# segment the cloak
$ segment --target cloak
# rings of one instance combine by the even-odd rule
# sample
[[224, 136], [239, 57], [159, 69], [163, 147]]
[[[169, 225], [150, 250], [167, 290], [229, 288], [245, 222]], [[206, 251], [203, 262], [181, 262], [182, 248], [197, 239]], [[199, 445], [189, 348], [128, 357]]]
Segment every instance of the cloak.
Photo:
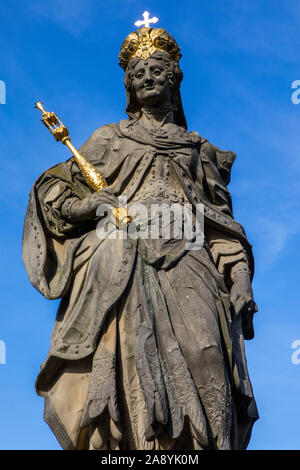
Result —
[[[258, 415], [248, 374], [240, 319], [234, 314], [229, 297], [229, 269], [239, 262], [246, 263], [253, 277], [254, 265], [252, 250], [242, 226], [233, 218], [230, 194], [227, 187], [235, 154], [229, 151], [222, 151], [194, 132], [189, 132], [174, 124], [167, 124], [162, 132], [152, 131], [131, 120], [125, 120], [117, 124], [106, 125], [95, 131], [80, 150], [81, 154], [97, 167], [116, 196], [126, 195], [128, 203], [133, 200], [158, 155], [168, 160], [190, 205], [203, 204], [206, 242], [200, 252], [188, 252], [183, 243], [160, 244], [158, 249], [144, 240], [98, 238], [96, 231], [97, 220], [76, 223], [64, 217], [62, 209], [70, 200], [83, 198], [92, 193], [72, 159], [57, 165], [41, 175], [32, 188], [25, 220], [23, 238], [23, 260], [31, 283], [48, 299], [62, 299], [58, 310], [49, 352], [36, 381], [37, 393], [45, 397], [45, 417], [64, 449], [77, 448], [81, 431], [108, 413], [109, 419], [119, 430], [115, 438], [119, 443], [123, 438], [117, 368], [118, 356], [123, 350], [122, 369], [127, 356], [128, 343], [134, 348], [134, 368], [143, 401], [142, 443], [137, 444], [133, 431], [132, 448], [144, 448], [160, 434], [162, 426], [175, 441], [182, 433], [189, 416], [192, 437], [201, 448], [246, 448], [250, 438], [252, 426]], [[86, 393], [71, 432], [51, 400], [51, 391], [69, 364], [73, 367], [85, 360], [90, 361], [87, 377]], [[211, 355], [212, 371], [208, 380], [204, 372], [208, 348]], [[191, 300], [182, 305], [182, 296], [190, 289]], [[234, 401], [234, 411], [229, 411], [230, 401]], [[129, 329], [131, 336], [125, 334]]]

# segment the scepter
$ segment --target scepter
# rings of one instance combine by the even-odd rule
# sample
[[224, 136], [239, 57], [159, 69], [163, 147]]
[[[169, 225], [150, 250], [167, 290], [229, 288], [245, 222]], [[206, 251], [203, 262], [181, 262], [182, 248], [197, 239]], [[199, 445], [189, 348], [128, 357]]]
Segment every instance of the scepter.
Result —
[[[63, 124], [54, 112], [49, 112], [45, 110], [41, 101], [35, 102], [35, 108], [39, 109], [42, 113], [42, 118], [41, 120], [58, 142], [60, 141], [69, 148], [73, 155], [73, 159], [78, 166], [85, 180], [90, 188], [95, 191], [98, 192], [108, 187], [106, 180], [93, 164], [90, 163], [86, 158], [82, 156], [74, 146], [71, 141], [67, 127]], [[115, 219], [115, 223], [117, 227], [121, 226], [124, 219], [128, 224], [131, 220], [127, 213], [127, 210], [123, 207], [113, 209]]]

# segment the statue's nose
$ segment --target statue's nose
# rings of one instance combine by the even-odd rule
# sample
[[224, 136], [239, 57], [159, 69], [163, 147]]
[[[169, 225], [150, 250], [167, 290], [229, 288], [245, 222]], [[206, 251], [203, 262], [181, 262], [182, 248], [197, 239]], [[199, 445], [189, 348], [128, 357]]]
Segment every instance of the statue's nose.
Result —
[[150, 82], [154, 81], [153, 80], [153, 76], [151, 70], [146, 70], [145, 73], [145, 77], [144, 79], [145, 83]]

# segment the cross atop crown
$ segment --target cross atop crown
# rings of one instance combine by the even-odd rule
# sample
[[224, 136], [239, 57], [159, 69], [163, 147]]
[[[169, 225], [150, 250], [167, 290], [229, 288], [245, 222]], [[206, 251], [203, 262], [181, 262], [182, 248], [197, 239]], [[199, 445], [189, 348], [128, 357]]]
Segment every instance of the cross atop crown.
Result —
[[141, 27], [127, 36], [123, 42], [119, 55], [119, 65], [126, 71], [128, 65], [131, 59], [138, 57], [143, 60], [146, 60], [157, 51], [160, 52], [167, 53], [173, 61], [179, 61], [181, 57], [180, 49], [174, 38], [165, 30], [161, 28], [150, 27], [150, 24], [155, 23], [159, 20], [156, 17], [150, 18], [149, 11], [143, 12], [144, 21], [139, 20], [135, 22], [135, 26]]
[[145, 27], [149, 27], [152, 22], [153, 24], [158, 22], [158, 18], [156, 17], [150, 18], [150, 13], [147, 11], [145, 11], [142, 16], [143, 16], [144, 20], [145, 21], [139, 20], [138, 20], [133, 24], [138, 27], [144, 26]]

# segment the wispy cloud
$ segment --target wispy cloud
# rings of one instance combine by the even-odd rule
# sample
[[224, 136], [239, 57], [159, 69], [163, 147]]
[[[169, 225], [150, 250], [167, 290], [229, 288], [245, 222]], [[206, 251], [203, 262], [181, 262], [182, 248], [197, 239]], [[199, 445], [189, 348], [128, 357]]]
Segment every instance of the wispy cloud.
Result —
[[259, 252], [259, 260], [260, 268], [266, 270], [272, 266], [274, 262], [276, 262], [279, 256], [285, 249], [290, 241], [292, 236], [299, 232], [300, 227], [298, 221], [289, 222], [279, 219], [265, 218], [259, 217], [256, 222], [256, 225], [258, 229], [257, 234], [257, 241], [260, 242], [258, 248]]
[[85, 30], [86, 30], [91, 23], [92, 19], [92, 6], [90, 0], [72, 0], [67, 2], [64, 0], [51, 0], [51, 2], [42, 2], [34, 0], [30, 5], [31, 15], [32, 13], [38, 17], [43, 18], [54, 23], [74, 36], [78, 36]]
[[[299, 3], [292, 0], [288, 2], [276, 2], [269, 0], [262, 2], [242, 2], [238, 0], [230, 0], [229, 2], [218, 3], [218, 14], [222, 21], [214, 22], [212, 27], [204, 35], [200, 29], [201, 40], [199, 42], [199, 30], [195, 29], [193, 18], [188, 19], [184, 18], [185, 22], [180, 29], [182, 35], [190, 39], [192, 47], [199, 49], [208, 47], [220, 51], [239, 51], [245, 54], [255, 54], [255, 57], [277, 58], [287, 61], [297, 61], [297, 52], [300, 42], [298, 33], [299, 27], [300, 10]], [[206, 14], [206, 18], [214, 20], [216, 12], [216, 7], [214, 3], [209, 4], [204, 0]], [[277, 21], [279, 16], [282, 21]]]

